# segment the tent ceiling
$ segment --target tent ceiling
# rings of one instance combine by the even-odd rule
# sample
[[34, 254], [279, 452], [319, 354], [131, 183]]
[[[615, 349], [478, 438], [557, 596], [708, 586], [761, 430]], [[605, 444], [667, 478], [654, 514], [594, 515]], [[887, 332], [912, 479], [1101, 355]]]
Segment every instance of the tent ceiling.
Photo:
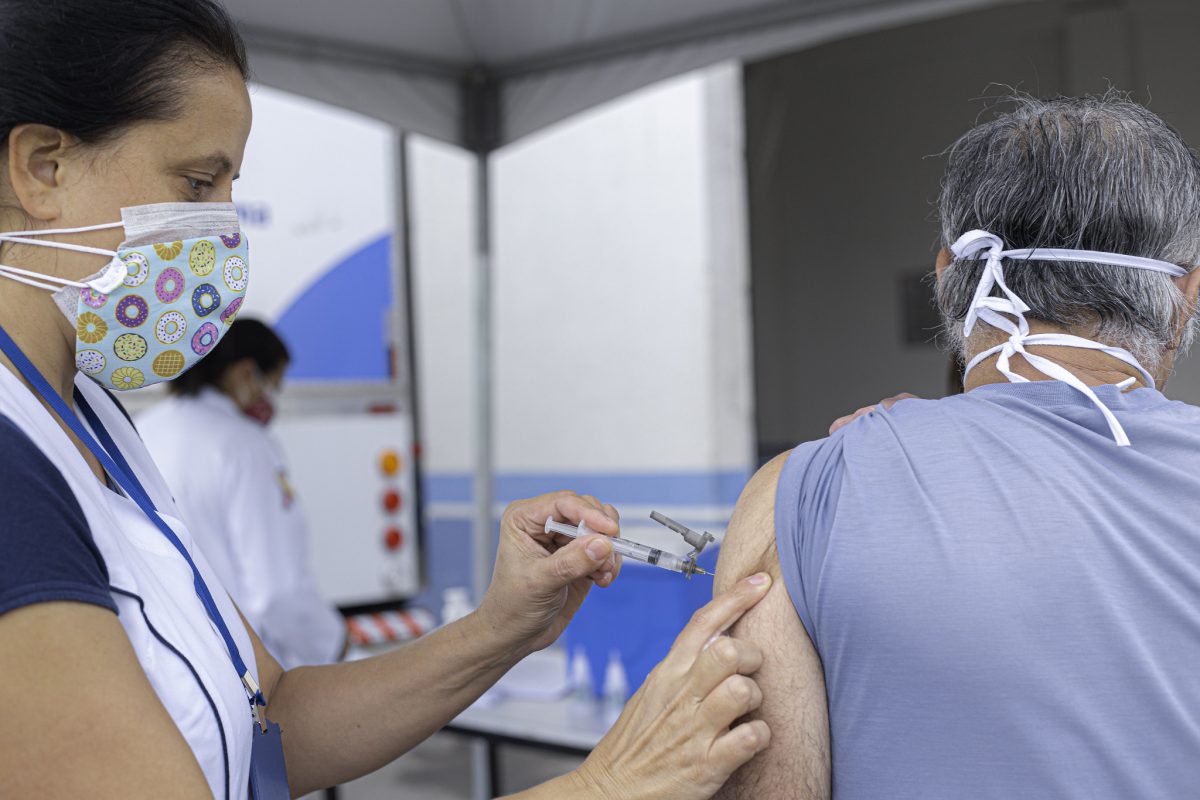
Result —
[[230, 0], [229, 7], [252, 32], [266, 32], [303, 39], [331, 41], [393, 55], [413, 65], [426, 61], [432, 70], [450, 70], [482, 65], [499, 72], [547, 57], [587, 52], [596, 45], [605, 45], [652, 32], [663, 34], [694, 29], [697, 24], [727, 24], [754, 12], [792, 13], [828, 4], [822, 0], [655, 0], [651, 2], [615, 2], [611, 0], [357, 0], [335, 3], [299, 3], [294, 0]]
[[[225, 0], [242, 25], [251, 49], [252, 69], [262, 82], [376, 116], [399, 126], [455, 142], [487, 148], [508, 142], [577, 112], [663, 78], [732, 58], [759, 58], [881, 28], [1007, 3], [1048, 0], [344, 0], [333, 2], [287, 0]], [[474, 128], [481, 115], [461, 89], [468, 78], [483, 80], [493, 94], [495, 132], [482, 138]]]

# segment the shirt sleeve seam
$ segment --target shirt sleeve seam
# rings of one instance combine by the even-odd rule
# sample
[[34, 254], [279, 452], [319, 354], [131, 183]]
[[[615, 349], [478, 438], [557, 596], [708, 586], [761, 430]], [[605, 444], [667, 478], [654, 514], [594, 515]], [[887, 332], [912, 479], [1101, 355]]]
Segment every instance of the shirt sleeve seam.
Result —
[[67, 581], [46, 581], [26, 585], [0, 594], [0, 615], [30, 605], [59, 601], [77, 601], [102, 606], [116, 613], [118, 608], [110, 593], [102, 589], [82, 583]]

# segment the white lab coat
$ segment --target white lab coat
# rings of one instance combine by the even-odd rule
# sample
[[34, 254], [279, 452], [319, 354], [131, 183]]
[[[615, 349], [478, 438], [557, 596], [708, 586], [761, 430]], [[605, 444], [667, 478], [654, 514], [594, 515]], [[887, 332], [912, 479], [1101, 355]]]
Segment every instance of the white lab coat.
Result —
[[342, 651], [346, 628], [342, 617], [319, 593], [309, 563], [306, 525], [300, 503], [289, 483], [282, 451], [264, 426], [245, 416], [230, 398], [211, 388], [194, 397], [171, 397], [137, 416], [136, 426], [162, 472], [195, 539], [235, 601], [270, 651], [284, 667], [334, 662]]

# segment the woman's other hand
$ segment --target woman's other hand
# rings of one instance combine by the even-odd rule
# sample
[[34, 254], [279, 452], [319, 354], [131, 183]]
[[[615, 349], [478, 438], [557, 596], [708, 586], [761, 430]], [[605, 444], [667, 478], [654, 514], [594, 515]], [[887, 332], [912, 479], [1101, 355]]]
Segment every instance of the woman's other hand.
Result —
[[840, 417], [832, 423], [829, 429], [829, 435], [852, 422], [856, 419], [880, 408], [889, 409], [898, 402], [905, 399], [920, 399], [918, 396], [910, 393], [903, 393], [881, 400], [878, 404], [861, 408], [851, 414]]
[[594, 798], [700, 800], [712, 797], [736, 769], [768, 746], [771, 732], [762, 720], [734, 724], [739, 718], [759, 707], [763, 695], [750, 676], [759, 669], [763, 657], [757, 645], [720, 635], [766, 595], [771, 580], [766, 573], [757, 573], [698, 610], [665, 657], [626, 706], [620, 718], [573, 776], [579, 791], [568, 796]]
[[[516, 646], [531, 652], [546, 647], [557, 639], [580, 606], [593, 584], [606, 587], [616, 579], [620, 569], [620, 562], [607, 538], [619, 535], [619, 516], [615, 508], [592, 497], [564, 491], [511, 503], [502, 517], [498, 551], [491, 584], [479, 608], [479, 618]], [[548, 517], [573, 525], [582, 521], [599, 535], [573, 539], [557, 534], [546, 534], [544, 528]]]

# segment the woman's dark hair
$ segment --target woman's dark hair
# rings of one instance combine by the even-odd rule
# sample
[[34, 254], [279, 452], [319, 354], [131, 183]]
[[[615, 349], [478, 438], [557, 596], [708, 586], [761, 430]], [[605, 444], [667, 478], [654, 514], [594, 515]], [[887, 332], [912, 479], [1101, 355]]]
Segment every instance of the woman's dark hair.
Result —
[[226, 66], [236, 68], [244, 78], [249, 74], [244, 45], [233, 21], [215, 0], [0, 0], [0, 141], [5, 141], [15, 126], [26, 123], [50, 125], [78, 137], [84, 143], [100, 143], [131, 124], [147, 120], [167, 120], [178, 116], [189, 72]]
[[230, 328], [214, 349], [189, 370], [168, 383], [169, 393], [176, 395], [194, 396], [207, 387], [216, 387], [227, 369], [232, 365], [247, 358], [253, 360], [263, 374], [267, 375], [288, 364], [290, 360], [290, 354], [284, 342], [269, 326], [255, 319], [239, 318], [233, 322]]

